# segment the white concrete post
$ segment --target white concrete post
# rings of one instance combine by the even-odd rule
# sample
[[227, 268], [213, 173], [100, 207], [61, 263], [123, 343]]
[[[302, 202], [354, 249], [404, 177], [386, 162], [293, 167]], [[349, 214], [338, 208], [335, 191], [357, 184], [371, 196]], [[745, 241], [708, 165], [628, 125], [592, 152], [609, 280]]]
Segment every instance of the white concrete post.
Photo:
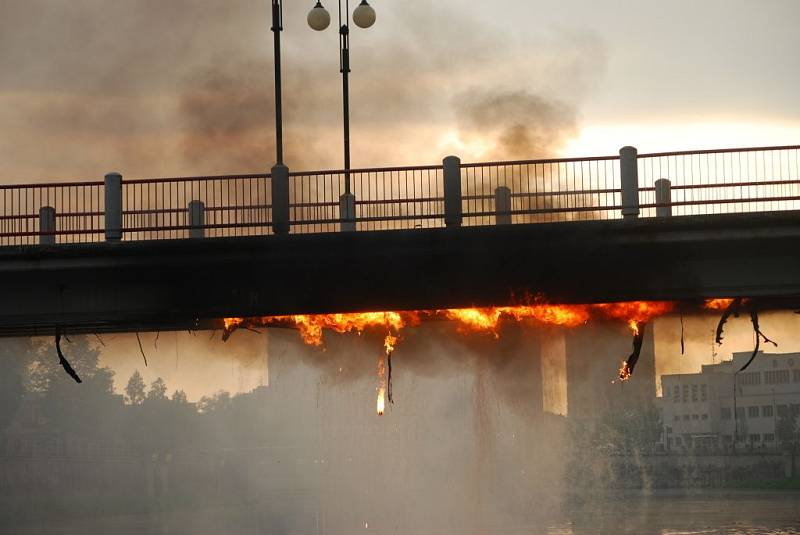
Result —
[[639, 214], [639, 196], [638, 179], [637, 150], [635, 147], [627, 146], [620, 149], [620, 166], [622, 193], [621, 197], [622, 203], [622, 214], [625, 219], [630, 219], [637, 218]]
[[274, 234], [288, 234], [290, 229], [289, 220], [289, 169], [284, 165], [280, 164], [273, 167], [271, 173], [272, 215], [272, 230]]
[[455, 156], [447, 156], [443, 161], [444, 197], [445, 223], [447, 227], [457, 227], [461, 226], [463, 220], [462, 213], [461, 171], [461, 162], [459, 158]]
[[105, 174], [105, 236], [107, 241], [119, 241], [122, 237], [122, 228], [123, 224], [122, 217], [122, 174], [115, 172]]
[[511, 189], [505, 186], [500, 186], [495, 189], [495, 207], [496, 215], [495, 217], [497, 225], [506, 225], [512, 223], [512, 217], [510, 213], [512, 205]]
[[356, 200], [354, 193], [345, 193], [340, 196], [339, 203], [339, 208], [341, 224], [341, 231], [346, 232], [351, 232], [356, 230], [356, 224], [355, 220], [356, 214], [356, 208], [355, 204]]
[[42, 245], [53, 245], [56, 241], [56, 237], [54, 233], [56, 229], [56, 213], [55, 208], [48, 206], [40, 207], [39, 214], [39, 222], [40, 238], [39, 243]]
[[656, 217], [669, 217], [672, 215], [671, 196], [671, 182], [667, 179], [660, 179], [655, 181], [655, 198], [656, 204], [662, 204], [666, 206], [656, 206]]
[[205, 224], [205, 220], [204, 213], [205, 207], [203, 202], [198, 200], [193, 200], [188, 205], [188, 216], [190, 229], [189, 234], [190, 238], [205, 238], [205, 230], [203, 227]]

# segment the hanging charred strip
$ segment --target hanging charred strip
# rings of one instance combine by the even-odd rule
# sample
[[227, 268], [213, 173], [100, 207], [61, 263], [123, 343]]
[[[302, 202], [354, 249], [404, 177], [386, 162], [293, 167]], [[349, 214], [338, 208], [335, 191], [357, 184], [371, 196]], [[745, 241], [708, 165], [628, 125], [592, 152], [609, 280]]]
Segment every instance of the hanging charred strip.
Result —
[[685, 355], [685, 340], [684, 323], [684, 319], [682, 313], [680, 316], [681, 335], [680, 336], [681, 355]]
[[138, 330], [136, 333], [136, 337], [142, 357], [143, 357], [144, 363], [147, 368], [148, 364], [147, 358], [143, 349], [143, 348], [140, 336]]
[[67, 374], [71, 377], [78, 383], [82, 383], [82, 380], [66, 358], [64, 356], [60, 346], [61, 336], [62, 336], [59, 330], [57, 328], [55, 340], [56, 350], [59, 357], [59, 362]]
[[768, 338], [760, 329], [758, 312], [756, 304], [751, 301], [750, 304], [750, 308], [749, 312], [755, 335], [755, 346], [750, 358], [737, 373], [739, 373], [747, 369], [759, 352], [761, 342], [773, 344], [772, 345], [777, 348], [777, 343]]
[[733, 315], [734, 317], [738, 317], [742, 302], [742, 298], [734, 298], [725, 310], [723, 311], [716, 329], [715, 337], [715, 341], [718, 345], [722, 345], [724, 326], [729, 318]]
[[392, 381], [392, 351], [387, 351], [387, 366], [388, 370], [387, 379], [387, 398], [390, 404], [393, 404]]
[[643, 343], [645, 330], [647, 325], [645, 322], [637, 322], [635, 324], [635, 329], [632, 344], [632, 353], [623, 364], [619, 372], [619, 379], [622, 381], [627, 381], [632, 375], [639, 359]]

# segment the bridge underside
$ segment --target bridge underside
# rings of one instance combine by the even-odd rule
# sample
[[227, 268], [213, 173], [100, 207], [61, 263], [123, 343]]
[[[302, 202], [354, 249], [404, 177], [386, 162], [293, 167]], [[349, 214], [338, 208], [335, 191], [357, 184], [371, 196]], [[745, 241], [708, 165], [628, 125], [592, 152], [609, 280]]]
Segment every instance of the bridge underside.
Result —
[[550, 302], [581, 303], [640, 300], [676, 300], [731, 296], [743, 296], [782, 300], [800, 295], [800, 212], [782, 212], [618, 221], [541, 224], [236, 238], [14, 247], [0, 249], [0, 336], [51, 334], [59, 327], [68, 333], [213, 328], [223, 317], [380, 310], [424, 309], [511, 304], [527, 295], [544, 295]]

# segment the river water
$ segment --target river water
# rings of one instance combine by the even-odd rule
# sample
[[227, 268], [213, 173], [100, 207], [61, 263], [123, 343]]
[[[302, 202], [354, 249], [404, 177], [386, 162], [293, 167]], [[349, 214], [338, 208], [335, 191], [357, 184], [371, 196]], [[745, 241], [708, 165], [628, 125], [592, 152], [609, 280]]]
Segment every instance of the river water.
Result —
[[288, 519], [276, 523], [274, 515], [267, 519], [255, 506], [236, 508], [224, 507], [214, 510], [189, 511], [109, 516], [30, 524], [0, 531], [4, 534], [32, 535], [36, 534], [83, 535], [106, 534], [122, 535], [145, 534], [172, 535], [252, 535], [260, 534], [345, 535], [377, 533], [403, 535], [584, 535], [594, 534], [679, 535], [707, 534], [778, 535], [800, 535], [800, 492], [768, 491], [702, 491], [687, 493], [666, 491], [644, 495], [640, 493], [619, 494], [611, 498], [571, 500], [558, 511], [536, 514], [539, 518], [484, 519], [457, 527], [437, 526], [416, 526], [413, 518], [408, 518], [408, 525], [361, 525], [348, 528], [322, 528], [314, 513], [309, 512], [306, 519]]

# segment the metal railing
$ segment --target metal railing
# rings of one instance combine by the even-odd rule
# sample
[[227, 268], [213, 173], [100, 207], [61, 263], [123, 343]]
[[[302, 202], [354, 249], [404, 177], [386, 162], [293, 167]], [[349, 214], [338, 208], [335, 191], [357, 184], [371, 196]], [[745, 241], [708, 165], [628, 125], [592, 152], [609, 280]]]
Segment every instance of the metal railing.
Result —
[[663, 200], [669, 205], [672, 215], [691, 215], [796, 210], [800, 207], [800, 146], [781, 146], [723, 150], [711, 150], [645, 154], [638, 155], [639, 187], [644, 217], [653, 216], [658, 202], [656, 198], [656, 182], [660, 179], [669, 180], [670, 197]]
[[[442, 165], [287, 173], [281, 179], [265, 174], [123, 180], [117, 175], [108, 175], [105, 181], [0, 186], [0, 242], [1, 246], [72, 243], [266, 235], [274, 233], [312, 233], [575, 221], [787, 210], [800, 210], [800, 145], [644, 154], [627, 147], [614, 156], [462, 164], [457, 158], [446, 158]], [[345, 194], [345, 177], [350, 176], [351, 194]]]

